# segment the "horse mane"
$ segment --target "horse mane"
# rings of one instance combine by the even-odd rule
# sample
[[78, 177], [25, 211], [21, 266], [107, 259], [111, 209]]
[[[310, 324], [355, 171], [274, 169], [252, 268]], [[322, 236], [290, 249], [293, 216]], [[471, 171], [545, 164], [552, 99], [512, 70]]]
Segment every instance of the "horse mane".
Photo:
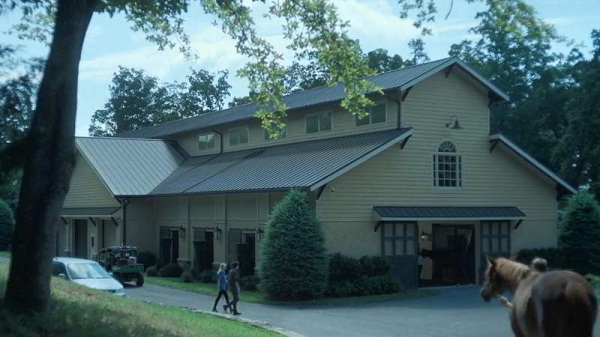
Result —
[[512, 288], [515, 290], [520, 281], [529, 276], [532, 271], [528, 266], [518, 262], [503, 258], [498, 258], [495, 260], [496, 264], [495, 269], [497, 273], [503, 277], [508, 283], [510, 283]]

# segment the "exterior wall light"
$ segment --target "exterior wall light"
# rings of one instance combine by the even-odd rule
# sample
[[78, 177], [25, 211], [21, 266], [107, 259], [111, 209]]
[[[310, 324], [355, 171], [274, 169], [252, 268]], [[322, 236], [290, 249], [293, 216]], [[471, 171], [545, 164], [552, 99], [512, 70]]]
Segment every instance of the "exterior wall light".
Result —
[[259, 226], [256, 230], [256, 234], [257, 238], [258, 241], [262, 241], [264, 237], [264, 229], [260, 227]]
[[177, 229], [179, 229], [179, 238], [184, 239], [186, 238], [186, 229], [182, 226], [181, 226]]
[[222, 237], [222, 230], [217, 226], [215, 226], [214, 231], [216, 240], [220, 241]]
[[447, 129], [448, 128], [455, 130], [462, 129], [456, 116], [454, 115], [452, 115], [449, 122], [445, 124]]
[[420, 235], [420, 241], [431, 241], [431, 234], [425, 233], [427, 232], [422, 231]]

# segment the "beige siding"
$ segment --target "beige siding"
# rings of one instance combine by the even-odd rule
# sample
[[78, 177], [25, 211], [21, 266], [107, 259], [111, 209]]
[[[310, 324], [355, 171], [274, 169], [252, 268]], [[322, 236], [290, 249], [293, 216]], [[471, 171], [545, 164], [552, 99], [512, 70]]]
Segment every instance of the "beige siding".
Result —
[[[546, 247], [556, 245], [556, 195], [554, 184], [515, 158], [499, 145], [494, 152], [489, 153], [487, 96], [475, 90], [456, 70], [447, 79], [442, 74], [436, 75], [412, 89], [403, 107], [403, 120], [405, 125], [414, 127], [414, 134], [404, 150], [394, 146], [330, 183], [336, 192], [326, 189], [318, 202], [318, 216], [325, 225], [328, 249], [333, 252], [340, 251], [357, 256], [364, 254], [381, 254], [380, 235], [371, 233], [374, 225], [372, 210], [373, 205], [436, 206], [518, 206], [528, 217], [518, 230], [513, 232], [512, 252], [525, 247]], [[444, 139], [454, 142], [463, 160], [463, 187], [446, 189], [432, 187], [432, 154]], [[452, 115], [456, 115], [463, 129], [453, 130], [444, 127]]]
[[[253, 120], [240, 123], [225, 127], [216, 127], [215, 129], [224, 136], [224, 152], [241, 150], [309, 140], [337, 137], [346, 135], [372, 132], [397, 127], [397, 104], [391, 100], [384, 101], [383, 99], [376, 102], [386, 104], [386, 122], [362, 126], [355, 126], [355, 117], [339, 107], [339, 105], [325, 107], [299, 112], [291, 112], [287, 121], [287, 137], [280, 139], [265, 140], [264, 131], [258, 120]], [[333, 111], [333, 126], [331, 131], [322, 132], [311, 134], [307, 134], [305, 120], [306, 115], [318, 112], [326, 112]], [[199, 135], [206, 132], [198, 132], [180, 136], [175, 139], [188, 153], [193, 156], [217, 153], [219, 145], [218, 136], [216, 142], [217, 148], [205, 151], [198, 151], [198, 143], [197, 139]], [[235, 146], [229, 146], [227, 135], [227, 130], [244, 125], [249, 128], [249, 143]]]
[[63, 208], [92, 207], [118, 207], [119, 203], [114, 198], [107, 188], [89, 164], [81, 155], [77, 155], [76, 162], [71, 181], [69, 190], [65, 198], [64, 204]]

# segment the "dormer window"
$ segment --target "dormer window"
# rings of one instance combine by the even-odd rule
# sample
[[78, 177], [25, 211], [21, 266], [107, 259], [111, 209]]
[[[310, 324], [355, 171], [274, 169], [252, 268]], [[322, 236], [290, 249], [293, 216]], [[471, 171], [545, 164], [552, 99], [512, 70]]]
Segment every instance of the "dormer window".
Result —
[[247, 144], [249, 141], [249, 131], [247, 127], [239, 127], [237, 128], [229, 129], [228, 133], [229, 143], [230, 146], [235, 146], [243, 144]]
[[211, 149], [215, 147], [215, 135], [214, 133], [211, 133], [207, 134], [203, 134], [199, 136], [198, 137], [198, 149], [202, 151], [202, 150], [206, 150]]
[[311, 114], [306, 116], [306, 133], [315, 133], [332, 130], [332, 112], [323, 112], [321, 113]]
[[457, 152], [455, 145], [450, 141], [444, 141], [439, 145], [437, 153], [434, 153], [433, 158], [433, 183], [434, 187], [462, 187], [462, 158]]
[[359, 116], [355, 116], [355, 120], [356, 126], [360, 126], [379, 123], [382, 123], [386, 121], [386, 104], [379, 104], [370, 108], [369, 115], [363, 118], [359, 118]]

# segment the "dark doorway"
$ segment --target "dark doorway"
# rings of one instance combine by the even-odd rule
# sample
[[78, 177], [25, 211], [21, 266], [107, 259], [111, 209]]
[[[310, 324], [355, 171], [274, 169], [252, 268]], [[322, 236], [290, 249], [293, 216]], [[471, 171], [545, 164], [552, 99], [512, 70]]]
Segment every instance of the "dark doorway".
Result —
[[179, 256], [179, 231], [166, 227], [161, 229], [160, 233], [159, 252], [159, 264], [164, 265], [171, 263], [176, 263]]
[[434, 224], [432, 236], [432, 249], [430, 256], [433, 262], [433, 277], [432, 281], [434, 285], [475, 284], [475, 247], [474, 226], [470, 225], [444, 225]]
[[194, 248], [194, 258], [195, 268], [200, 271], [207, 270], [212, 270], [213, 266], [214, 258], [214, 232], [205, 230], [200, 228], [194, 228], [194, 240], [193, 244]]
[[88, 227], [87, 220], [74, 220], [74, 257], [83, 258], [88, 259], [88, 251], [87, 238], [88, 234], [87, 227]]
[[249, 276], [254, 275], [255, 263], [255, 245], [256, 247], [255, 238], [255, 233], [243, 233], [243, 238], [241, 243], [238, 248], [238, 260], [240, 263], [240, 271], [242, 276]]

